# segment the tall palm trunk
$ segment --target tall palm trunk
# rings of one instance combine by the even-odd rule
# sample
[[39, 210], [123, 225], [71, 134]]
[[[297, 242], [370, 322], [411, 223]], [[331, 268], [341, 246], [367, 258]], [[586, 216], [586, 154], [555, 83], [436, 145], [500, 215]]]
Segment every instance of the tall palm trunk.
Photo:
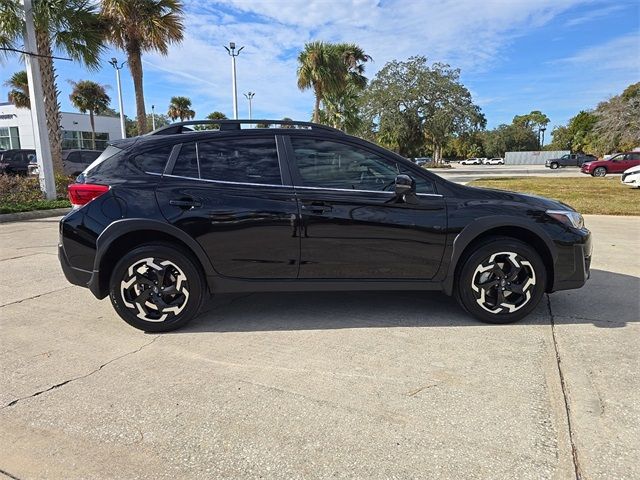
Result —
[[321, 96], [320, 92], [316, 89], [315, 96], [315, 105], [313, 115], [313, 122], [316, 123], [320, 123], [320, 108]]
[[95, 129], [94, 118], [94, 114], [93, 110], [89, 110], [90, 121], [92, 136], [92, 149], [96, 151], [96, 144]]
[[136, 109], [138, 134], [141, 135], [147, 132], [146, 115], [144, 99], [143, 82], [143, 74], [141, 60], [141, 52], [139, 46], [135, 45], [130, 45], [127, 49], [128, 62], [130, 71], [133, 78], [136, 103]]
[[55, 70], [52, 58], [53, 54], [49, 37], [46, 31], [36, 30], [36, 37], [37, 51], [39, 55], [38, 62], [40, 66], [45, 108], [45, 115], [52, 159], [53, 167], [55, 173], [63, 173], [62, 156], [62, 140], [60, 118], [60, 109], [58, 101], [58, 91], [56, 87], [56, 77]]

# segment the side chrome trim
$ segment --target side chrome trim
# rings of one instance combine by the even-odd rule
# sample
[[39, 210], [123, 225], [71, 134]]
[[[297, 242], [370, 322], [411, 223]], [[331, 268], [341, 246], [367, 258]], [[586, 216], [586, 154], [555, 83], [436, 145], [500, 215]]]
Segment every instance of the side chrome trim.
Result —
[[[348, 189], [332, 188], [301, 186], [294, 186], [270, 184], [266, 184], [243, 182], [224, 181], [181, 176], [177, 175], [164, 174], [149, 172], [144, 172], [150, 175], [162, 176], [166, 177], [197, 181], [220, 184], [225, 184], [247, 186], [274, 187], [285, 188], [292, 188], [296, 190], [322, 190], [347, 192], [370, 193], [393, 195], [395, 192], [387, 191], [374, 191], [368, 190]], [[442, 194], [415, 193], [419, 196], [429, 196], [443, 198]]]

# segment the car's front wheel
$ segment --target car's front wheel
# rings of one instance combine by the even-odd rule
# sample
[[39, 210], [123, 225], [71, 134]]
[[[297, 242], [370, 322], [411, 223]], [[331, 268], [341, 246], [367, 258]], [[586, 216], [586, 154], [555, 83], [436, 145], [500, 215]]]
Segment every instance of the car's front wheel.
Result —
[[597, 177], [602, 177], [606, 176], [607, 172], [606, 168], [604, 167], [598, 167], [594, 169], [592, 173], [592, 176]]
[[183, 326], [196, 316], [200, 308], [205, 288], [202, 276], [193, 257], [172, 245], [158, 243], [140, 246], [128, 253], [118, 262], [113, 270], [110, 281], [110, 298], [114, 308], [121, 318], [134, 327], [149, 332], [161, 332], [173, 330]]
[[529, 314], [539, 303], [545, 291], [546, 279], [546, 271], [543, 261], [533, 248], [525, 243], [511, 237], [490, 237], [481, 242], [466, 258], [457, 278], [456, 293], [457, 300], [466, 311], [482, 321], [490, 323], [508, 323], [519, 320]]
[[550, 168], [553, 169], [557, 169], [559, 168], [559, 164], [555, 162], [554, 162], [550, 164]]

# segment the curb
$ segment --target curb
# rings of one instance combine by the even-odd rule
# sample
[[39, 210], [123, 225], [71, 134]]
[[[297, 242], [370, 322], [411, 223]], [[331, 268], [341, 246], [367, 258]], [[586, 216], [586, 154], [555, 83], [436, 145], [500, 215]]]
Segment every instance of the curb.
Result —
[[21, 221], [53, 217], [62, 216], [71, 211], [71, 208], [57, 208], [59, 209], [38, 210], [4, 214], [0, 214], [0, 223], [16, 222]]

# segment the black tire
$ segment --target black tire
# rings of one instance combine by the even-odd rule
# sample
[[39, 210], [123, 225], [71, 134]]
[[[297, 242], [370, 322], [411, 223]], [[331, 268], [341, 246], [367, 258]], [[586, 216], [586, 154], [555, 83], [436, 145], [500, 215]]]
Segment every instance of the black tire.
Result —
[[125, 255], [116, 265], [112, 272], [109, 285], [111, 302], [118, 315], [131, 326], [149, 332], [164, 332], [174, 330], [187, 324], [199, 312], [205, 292], [204, 280], [197, 263], [191, 254], [175, 246], [162, 243], [141, 245]]
[[553, 169], [557, 169], [559, 168], [559, 164], [555, 162], [554, 162], [550, 164], [550, 168]]
[[598, 167], [594, 169], [592, 173], [592, 176], [597, 177], [605, 177], [607, 173], [607, 169], [604, 167]]
[[542, 259], [530, 245], [510, 237], [495, 236], [486, 238], [475, 246], [474, 250], [465, 258], [456, 278], [455, 296], [460, 305], [470, 314], [483, 322], [499, 324], [510, 323], [521, 319], [530, 313], [539, 303], [545, 291], [547, 273]]

